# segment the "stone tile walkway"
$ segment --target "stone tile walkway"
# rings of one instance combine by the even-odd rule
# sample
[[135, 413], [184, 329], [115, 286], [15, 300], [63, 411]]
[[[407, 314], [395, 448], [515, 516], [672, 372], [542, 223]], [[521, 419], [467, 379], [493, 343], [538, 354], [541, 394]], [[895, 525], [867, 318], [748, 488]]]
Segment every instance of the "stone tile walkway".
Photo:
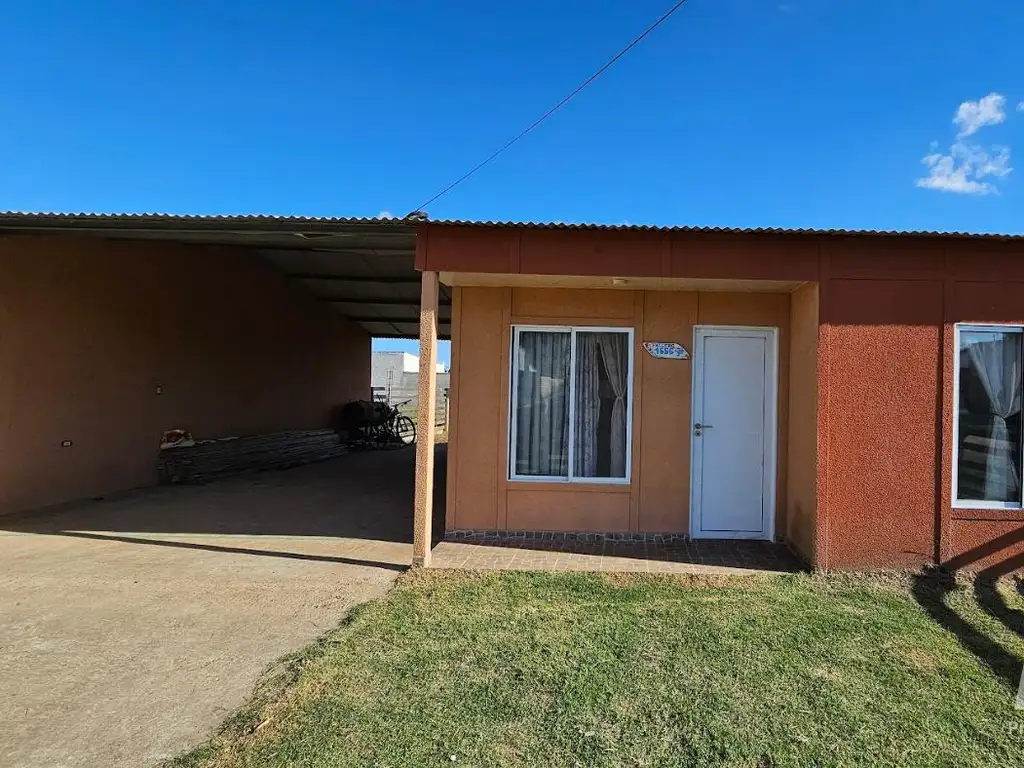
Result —
[[433, 549], [432, 567], [447, 569], [577, 571], [707, 574], [748, 573], [787, 573], [803, 570], [802, 564], [784, 545], [773, 542], [701, 540], [667, 542], [595, 541], [554, 540], [520, 538], [514, 539], [444, 540]]

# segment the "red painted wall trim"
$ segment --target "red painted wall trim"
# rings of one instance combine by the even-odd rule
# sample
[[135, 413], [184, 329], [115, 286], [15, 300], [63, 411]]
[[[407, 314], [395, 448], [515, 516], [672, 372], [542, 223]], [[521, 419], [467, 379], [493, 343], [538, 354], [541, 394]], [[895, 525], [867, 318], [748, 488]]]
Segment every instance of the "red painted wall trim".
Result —
[[415, 251], [415, 261], [414, 266], [417, 271], [425, 271], [427, 262], [429, 229], [426, 225], [421, 224], [417, 226], [417, 231]]

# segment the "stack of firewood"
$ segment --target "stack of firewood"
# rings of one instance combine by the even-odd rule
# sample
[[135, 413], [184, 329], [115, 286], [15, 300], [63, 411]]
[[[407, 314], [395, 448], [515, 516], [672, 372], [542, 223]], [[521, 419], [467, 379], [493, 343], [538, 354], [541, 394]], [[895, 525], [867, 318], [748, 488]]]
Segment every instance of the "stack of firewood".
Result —
[[310, 430], [282, 432], [244, 437], [233, 437], [200, 441], [187, 440], [185, 444], [161, 448], [157, 462], [157, 472], [161, 483], [201, 483], [215, 478], [252, 471], [286, 468], [333, 458], [345, 453], [346, 449], [335, 430]]

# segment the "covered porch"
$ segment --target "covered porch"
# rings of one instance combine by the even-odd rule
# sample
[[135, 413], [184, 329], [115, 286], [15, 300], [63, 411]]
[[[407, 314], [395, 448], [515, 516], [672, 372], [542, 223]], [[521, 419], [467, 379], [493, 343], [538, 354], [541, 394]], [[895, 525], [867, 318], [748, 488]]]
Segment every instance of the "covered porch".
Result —
[[[589, 570], [691, 571], [702, 568], [788, 570], [813, 561], [817, 522], [817, 421], [819, 301], [817, 247], [809, 238], [603, 228], [430, 223], [418, 231], [417, 264], [422, 273], [421, 346], [430, 350], [430, 319], [441, 284], [452, 291], [453, 381], [444, 542], [431, 554], [429, 529], [417, 534], [414, 563], [447, 567], [549, 567]], [[430, 478], [430, 445], [423, 443], [418, 478]], [[417, 527], [431, 515], [425, 504], [416, 513]], [[425, 480], [416, 503], [432, 495]]]

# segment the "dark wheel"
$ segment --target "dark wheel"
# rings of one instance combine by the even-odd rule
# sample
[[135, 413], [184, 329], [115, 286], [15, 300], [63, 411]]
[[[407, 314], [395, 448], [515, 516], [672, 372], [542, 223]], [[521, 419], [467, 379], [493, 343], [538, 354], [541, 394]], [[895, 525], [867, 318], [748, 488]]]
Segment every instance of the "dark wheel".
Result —
[[395, 437], [398, 442], [403, 445], [410, 445], [414, 443], [416, 439], [416, 428], [412, 419], [407, 416], [398, 416], [394, 423]]

